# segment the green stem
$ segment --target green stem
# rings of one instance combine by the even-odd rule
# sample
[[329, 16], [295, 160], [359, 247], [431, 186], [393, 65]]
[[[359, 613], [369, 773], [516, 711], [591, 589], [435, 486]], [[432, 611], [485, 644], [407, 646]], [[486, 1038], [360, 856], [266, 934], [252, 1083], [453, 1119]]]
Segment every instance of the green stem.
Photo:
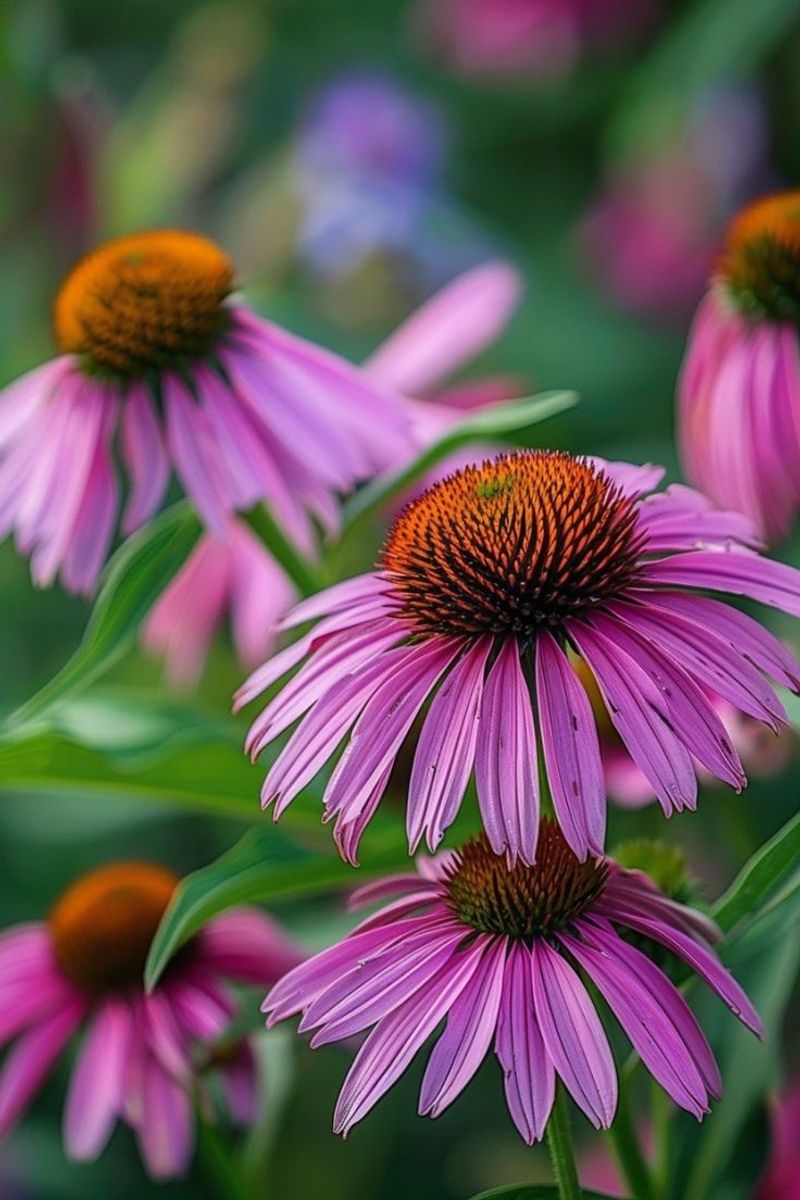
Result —
[[664, 1200], [669, 1196], [671, 1141], [671, 1127], [672, 1109], [670, 1100], [659, 1084], [653, 1081], [652, 1100], [653, 1123], [656, 1151], [655, 1175], [658, 1195]]
[[244, 1185], [235, 1167], [230, 1151], [223, 1142], [216, 1128], [200, 1115], [198, 1115], [198, 1145], [199, 1157], [204, 1173], [214, 1192], [222, 1200], [249, 1200]]
[[628, 1090], [624, 1085], [620, 1090], [617, 1115], [608, 1133], [616, 1159], [625, 1180], [635, 1200], [656, 1200], [656, 1194], [653, 1187], [649, 1171], [635, 1133], [628, 1102]]
[[303, 597], [312, 596], [325, 585], [313, 563], [300, 554], [265, 505], [258, 504], [247, 512], [241, 514], [244, 521], [280, 564], [294, 583]]
[[552, 1166], [560, 1200], [580, 1200], [581, 1190], [577, 1173], [568, 1115], [566, 1096], [559, 1083], [553, 1109], [547, 1127], [547, 1137]]

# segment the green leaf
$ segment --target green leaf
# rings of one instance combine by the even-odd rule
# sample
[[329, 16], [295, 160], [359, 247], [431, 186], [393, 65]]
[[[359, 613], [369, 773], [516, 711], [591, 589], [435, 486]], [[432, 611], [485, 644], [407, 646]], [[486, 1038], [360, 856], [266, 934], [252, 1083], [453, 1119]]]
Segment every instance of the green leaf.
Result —
[[[497, 1188], [486, 1191], [472, 1197], [471, 1200], [559, 1200], [559, 1192], [556, 1185], [512, 1185]], [[581, 1189], [582, 1200], [610, 1200], [605, 1194]]]
[[190, 553], [200, 535], [201, 527], [198, 519], [188, 504], [182, 503], [172, 507], [126, 541], [115, 554], [106, 567], [99, 592], [81, 643], [72, 657], [56, 676], [11, 716], [11, 725], [18, 725], [40, 715], [52, 706], [95, 680], [120, 658], [131, 644], [144, 617]]
[[[731, 1161], [744, 1124], [765, 1091], [777, 1082], [782, 1052], [782, 1023], [784, 1013], [791, 997], [800, 959], [800, 940], [794, 936], [773, 939], [769, 944], [758, 946], [746, 964], [737, 962], [735, 973], [763, 1018], [766, 1037], [762, 1043], [722, 1008], [716, 997], [702, 996], [697, 1013], [701, 1027], [711, 1038], [726, 1086], [724, 1096], [705, 1119], [701, 1130], [687, 1119], [683, 1125], [686, 1136], [672, 1175], [672, 1200], [705, 1200], [716, 1192]], [[720, 1040], [713, 1035], [721, 1020], [724, 1032]]]
[[617, 115], [610, 128], [611, 153], [631, 154], [679, 132], [692, 108], [701, 96], [716, 85], [745, 77], [786, 37], [787, 32], [798, 20], [797, 0], [695, 0], [656, 43], [652, 51], [644, 57], [625, 92]]
[[714, 918], [725, 932], [732, 930], [741, 920], [752, 915], [794, 870], [800, 857], [800, 812], [786, 824], [750, 858], [728, 889], [717, 902], [713, 910]]
[[321, 853], [304, 849], [287, 840], [280, 830], [273, 827], [250, 831], [234, 847], [208, 866], [193, 873], [183, 880], [163, 918], [150, 949], [145, 975], [147, 990], [154, 988], [172, 954], [210, 919], [233, 906], [308, 895], [340, 887], [349, 887], [385, 872], [408, 867], [407, 846], [401, 833], [393, 832], [379, 841], [371, 839], [374, 848], [357, 871], [339, 859], [335, 852]]
[[471, 413], [430, 446], [413, 462], [394, 475], [382, 477], [363, 487], [348, 500], [344, 507], [344, 528], [347, 532], [355, 523], [362, 520], [387, 504], [392, 498], [406, 490], [452, 452], [471, 442], [500, 439], [511, 433], [527, 429], [550, 417], [566, 411], [578, 403], [578, 396], [573, 392], [559, 391], [542, 394], [488, 407]]

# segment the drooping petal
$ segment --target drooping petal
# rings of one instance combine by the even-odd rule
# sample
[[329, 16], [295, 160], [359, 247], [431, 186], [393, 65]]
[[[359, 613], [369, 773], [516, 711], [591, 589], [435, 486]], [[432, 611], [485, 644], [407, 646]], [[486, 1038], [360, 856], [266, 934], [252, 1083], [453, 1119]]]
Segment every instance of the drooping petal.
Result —
[[194, 1149], [194, 1124], [190, 1099], [185, 1089], [167, 1073], [153, 1056], [146, 1058], [144, 1069], [144, 1108], [137, 1129], [138, 1140], [143, 1160], [150, 1176], [158, 1181], [184, 1176], [189, 1167]]
[[615, 610], [647, 639], [654, 642], [701, 682], [744, 712], [768, 724], [776, 731], [787, 719], [784, 708], [774, 691], [736, 645], [721, 637], [711, 627], [701, 626], [670, 609], [665, 609], [648, 598], [647, 602], [636, 606], [615, 602]]
[[520, 1134], [529, 1145], [543, 1139], [554, 1100], [556, 1077], [552, 1059], [546, 1051], [539, 1024], [533, 996], [533, 970], [530, 950], [518, 942], [512, 945], [507, 962], [502, 1001], [497, 1022], [496, 1053], [503, 1070], [506, 1100], [513, 1120]]
[[672, 731], [668, 710], [659, 692], [636, 661], [583, 622], [569, 621], [568, 633], [594, 674], [611, 719], [632, 756], [652, 785], [666, 815], [685, 808], [694, 809], [697, 795], [697, 780], [688, 752]]
[[519, 856], [526, 863], [534, 862], [538, 832], [539, 796], [536, 742], [530, 693], [521, 668], [518, 649], [514, 639], [505, 639], [486, 682], [481, 708], [475, 755], [476, 782], [482, 819], [489, 841], [496, 853], [508, 851], [512, 858]]
[[[700, 1119], [708, 1109], [707, 1089], [702, 1075], [678, 1028], [680, 1020], [695, 1020], [680, 994], [662, 972], [639, 951], [617, 939], [618, 943], [601, 950], [587, 944], [576, 937], [562, 935], [560, 940], [587, 973], [610, 1007], [645, 1065], [676, 1103]], [[702, 1036], [695, 1021], [695, 1036]], [[680, 1013], [677, 1024], [672, 1015]]]
[[412, 646], [404, 650], [396, 668], [379, 686], [368, 701], [351, 734], [350, 738], [325, 790], [323, 801], [327, 814], [344, 809], [353, 817], [368, 799], [378, 779], [392, 763], [420, 708], [437, 681], [447, 669], [461, 648], [460, 642], [452, 638], [434, 638], [422, 647]]
[[409, 787], [406, 824], [410, 851], [414, 852], [424, 833], [430, 851], [434, 852], [459, 809], [472, 768], [478, 731], [485, 664], [492, 644], [491, 637], [478, 640], [445, 677], [432, 701], [421, 730], [414, 757]]
[[597, 1128], [608, 1128], [613, 1120], [617, 1101], [617, 1077], [609, 1044], [592, 1001], [576, 973], [544, 939], [536, 939], [532, 946], [533, 995], [540, 1028], [547, 1052], [560, 1076], [576, 1103]]
[[0, 1072], [0, 1136], [5, 1136], [38, 1091], [67, 1042], [77, 1029], [86, 1012], [86, 1003], [82, 997], [73, 997], [63, 1008], [25, 1033], [10, 1050]]
[[420, 1115], [438, 1116], [460, 1093], [469, 1082], [483, 1061], [494, 1037], [501, 998], [506, 964], [506, 939], [499, 938], [485, 953], [474, 975], [450, 1009], [445, 1030], [438, 1039], [431, 1053], [422, 1082], [419, 1103]]
[[706, 695], [686, 672], [652, 642], [646, 639], [612, 613], [595, 615], [591, 623], [613, 644], [617, 645], [640, 665], [662, 695], [675, 731], [687, 748], [707, 770], [739, 791], [745, 786], [746, 780], [739, 757], [722, 722], [710, 704]]
[[86, 1161], [95, 1159], [105, 1146], [121, 1110], [131, 1032], [131, 1019], [128, 1005], [122, 999], [110, 998], [103, 1002], [92, 1020], [71, 1077], [64, 1113], [64, 1144], [69, 1158]]
[[480, 962], [486, 941], [478, 940], [453, 963], [449, 964], [409, 1001], [379, 1021], [363, 1043], [346, 1077], [334, 1113], [333, 1131], [345, 1135], [368, 1112], [403, 1073], [416, 1053], [471, 980]]
[[549, 632], [543, 631], [537, 640], [536, 657], [536, 691], [545, 765], [557, 818], [570, 847], [582, 861], [589, 852], [602, 853], [605, 834], [606, 807], [602, 765], [596, 726], [587, 694], [565, 656]]
[[744, 1024], [760, 1037], [763, 1032], [763, 1022], [741, 987], [723, 966], [714, 954], [694, 938], [661, 920], [646, 916], [616, 900], [607, 912], [611, 919], [626, 925], [666, 946], [695, 970]]
[[131, 480], [131, 489], [122, 520], [122, 530], [126, 536], [152, 517], [161, 503], [169, 480], [170, 468], [162, 433], [150, 396], [144, 385], [133, 383], [122, 405], [121, 428], [122, 449]]

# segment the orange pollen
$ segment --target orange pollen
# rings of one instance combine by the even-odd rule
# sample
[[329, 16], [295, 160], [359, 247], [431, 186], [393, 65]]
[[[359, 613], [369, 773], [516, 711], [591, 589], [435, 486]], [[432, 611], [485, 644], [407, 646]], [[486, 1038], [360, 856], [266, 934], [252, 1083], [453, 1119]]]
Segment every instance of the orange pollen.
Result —
[[732, 222], [727, 233], [724, 251], [719, 266], [721, 280], [741, 313], [757, 319], [800, 322], [800, 188], [778, 193], [761, 198], [741, 211]]
[[510, 454], [458, 472], [428, 489], [403, 510], [389, 534], [380, 561], [402, 603], [401, 613], [422, 632], [455, 635], [513, 635], [526, 641], [542, 627], [558, 627], [567, 617], [583, 612], [620, 592], [633, 579], [645, 540], [637, 530], [637, 505], [589, 462], [558, 452], [535, 451]]
[[52, 909], [48, 921], [56, 958], [64, 973], [78, 986], [92, 993], [117, 992], [141, 986], [146, 958], [155, 933], [179, 881], [171, 871], [150, 863], [127, 862], [102, 867], [83, 876], [63, 894]]
[[234, 286], [233, 264], [214, 243], [198, 235], [177, 231], [153, 231], [112, 240], [81, 258], [63, 282], [54, 302], [53, 318], [55, 338], [60, 351], [85, 356], [89, 367], [130, 376], [204, 356], [227, 321], [223, 302]]
[[546, 816], [541, 822], [535, 866], [526, 866], [520, 862], [510, 868], [504, 855], [495, 855], [484, 834], [469, 841], [458, 854], [450, 870], [446, 885], [448, 904], [459, 920], [480, 932], [527, 939], [556, 933], [567, 928], [590, 907], [603, 891], [608, 877], [608, 865], [604, 858], [591, 858], [581, 863], [567, 844], [557, 824]]

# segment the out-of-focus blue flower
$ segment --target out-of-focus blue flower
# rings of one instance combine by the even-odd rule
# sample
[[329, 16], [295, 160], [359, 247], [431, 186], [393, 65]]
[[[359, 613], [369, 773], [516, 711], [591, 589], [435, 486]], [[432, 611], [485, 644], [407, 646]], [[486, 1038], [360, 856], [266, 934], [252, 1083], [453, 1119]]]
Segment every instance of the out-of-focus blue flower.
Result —
[[351, 273], [371, 257], [398, 258], [422, 270], [433, 286], [475, 260], [485, 251], [466, 244], [477, 241], [463, 217], [454, 219], [444, 255], [441, 235], [442, 217], [450, 204], [443, 178], [448, 138], [442, 114], [434, 103], [401, 87], [390, 76], [362, 71], [338, 77], [313, 100], [296, 139], [295, 164], [303, 211], [299, 233], [299, 252], [311, 268], [329, 276]]

